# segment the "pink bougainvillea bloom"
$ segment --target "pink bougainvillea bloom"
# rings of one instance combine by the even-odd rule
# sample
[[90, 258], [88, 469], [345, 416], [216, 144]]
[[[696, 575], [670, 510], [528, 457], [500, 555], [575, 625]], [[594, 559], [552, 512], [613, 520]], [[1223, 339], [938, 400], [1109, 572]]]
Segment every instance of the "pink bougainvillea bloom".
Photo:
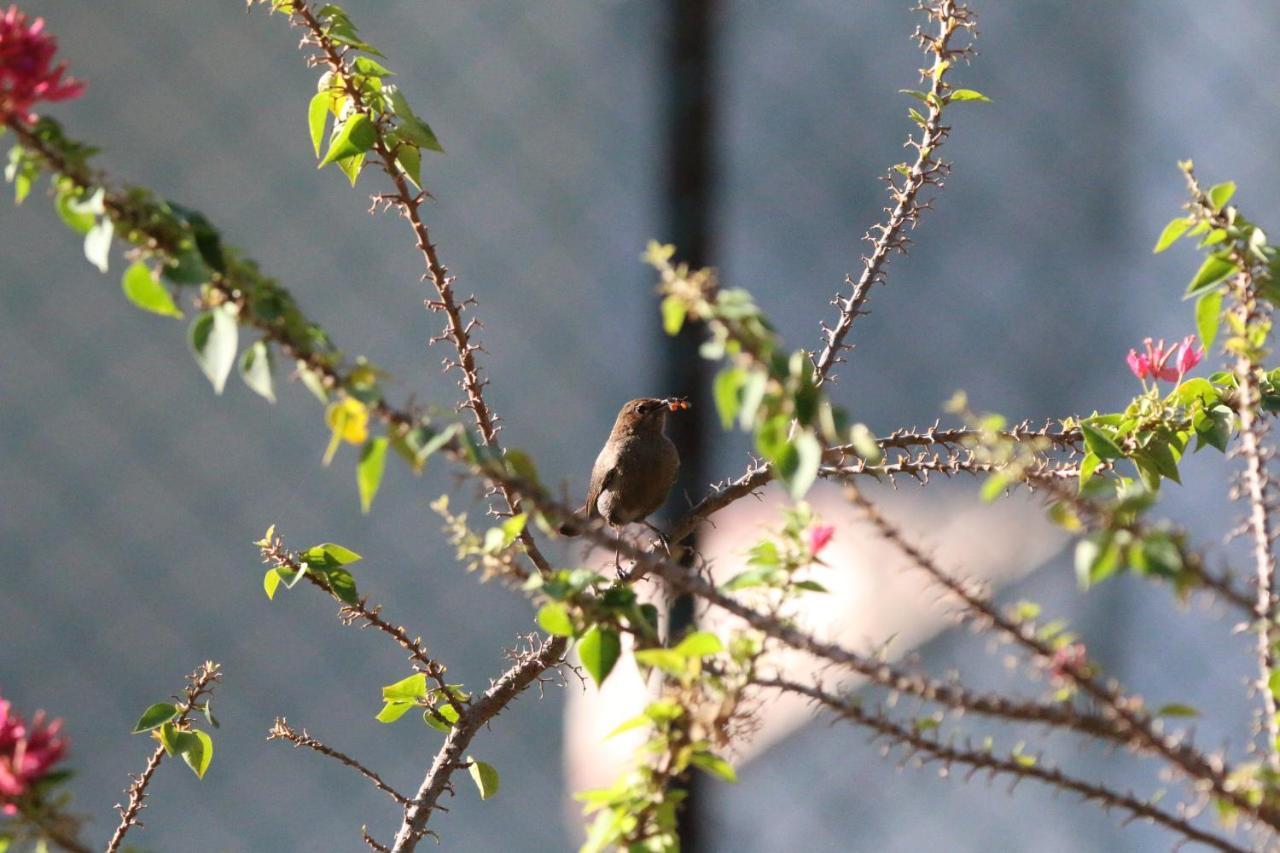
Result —
[[41, 17], [31, 21], [14, 4], [0, 15], [0, 121], [14, 116], [33, 122], [36, 117], [30, 110], [37, 101], [59, 101], [77, 97], [83, 93], [85, 85], [82, 81], [64, 77], [67, 63], [53, 65], [57, 47], [55, 38], [44, 32], [44, 21]]
[[1055, 650], [1048, 666], [1049, 673], [1055, 682], [1064, 681], [1068, 676], [1086, 674], [1088, 669], [1087, 649], [1083, 643], [1077, 642], [1064, 645]]
[[1131, 348], [1126, 358], [1129, 367], [1136, 377], [1140, 379], [1145, 379], [1150, 373], [1150, 365], [1145, 355], [1138, 354], [1136, 350]]
[[31, 786], [40, 781], [63, 756], [67, 746], [66, 738], [59, 735], [62, 719], [46, 724], [43, 711], [37, 712], [30, 725], [12, 711], [10, 702], [0, 699], [0, 812], [13, 815], [17, 810], [16, 801], [30, 790]]
[[1126, 357], [1126, 362], [1134, 375], [1143, 380], [1150, 377], [1160, 380], [1177, 382], [1202, 359], [1205, 353], [1202, 347], [1198, 348], [1194, 346], [1196, 335], [1189, 335], [1182, 342], [1167, 349], [1163, 339], [1156, 343], [1150, 338], [1144, 338], [1144, 353], [1138, 353], [1135, 349], [1131, 349]]
[[1196, 335], [1189, 335], [1184, 340], [1175, 362], [1179, 376], [1184, 375], [1197, 365], [1204, 357], [1206, 350], [1202, 347], [1194, 347]]
[[834, 536], [835, 530], [834, 525], [815, 525], [810, 527], [807, 533], [807, 542], [810, 554], [815, 557], [824, 549]]

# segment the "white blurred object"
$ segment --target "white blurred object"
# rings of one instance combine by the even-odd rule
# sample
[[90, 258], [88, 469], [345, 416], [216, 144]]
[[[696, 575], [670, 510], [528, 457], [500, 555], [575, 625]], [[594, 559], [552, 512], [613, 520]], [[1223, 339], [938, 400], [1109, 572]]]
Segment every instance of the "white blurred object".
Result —
[[[897, 660], [953, 624], [954, 602], [941, 597], [924, 575], [868, 527], [836, 487], [823, 484], [814, 489], [808, 501], [824, 521], [837, 529], [813, 575], [831, 594], [809, 594], [800, 599], [800, 623], [810, 634], [867, 653], [888, 644], [888, 658]], [[878, 487], [868, 493], [888, 520], [935, 557], [944, 569], [997, 587], [1025, 575], [1052, 557], [1066, 540], [1061, 530], [1048, 523], [1040, 501], [1023, 493], [984, 505], [970, 489], [919, 490], [906, 485], [899, 490]], [[570, 690], [565, 712], [564, 758], [569, 792], [608, 786], [629, 766], [646, 733], [637, 730], [606, 739], [615, 726], [641, 712], [652, 696], [631, 655], [630, 637], [624, 637], [624, 653], [602, 689]], [[742, 499], [713, 517], [716, 527], [702, 527], [702, 550], [716, 582], [721, 584], [745, 568], [745, 551], [770, 529], [781, 526], [785, 495], [768, 488], [762, 500]], [[814, 717], [812, 705], [804, 697], [770, 692], [766, 707], [759, 714], [759, 728], [749, 743], [735, 743], [734, 762], [740, 766]], [[797, 681], [811, 680], [822, 666], [810, 655], [789, 650], [770, 653], [768, 666]], [[699, 611], [699, 627], [722, 634], [739, 620], [713, 607]], [[859, 680], [849, 673], [840, 683], [855, 687]], [[572, 814], [578, 820], [579, 804], [571, 804]]]

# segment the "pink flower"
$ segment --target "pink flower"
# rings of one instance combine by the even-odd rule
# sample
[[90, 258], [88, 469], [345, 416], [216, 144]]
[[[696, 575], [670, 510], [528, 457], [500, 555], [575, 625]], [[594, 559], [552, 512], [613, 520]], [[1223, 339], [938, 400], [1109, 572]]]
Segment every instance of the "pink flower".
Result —
[[810, 555], [815, 557], [824, 549], [834, 536], [835, 528], [833, 525], [813, 525], [807, 532], [807, 542]]
[[1081, 676], [1089, 674], [1089, 670], [1086, 646], [1082, 643], [1076, 642], [1064, 645], [1055, 650], [1048, 664], [1048, 670], [1054, 682], [1059, 683], [1066, 681], [1069, 676]]
[[0, 121], [14, 115], [28, 121], [34, 121], [36, 117], [30, 110], [36, 101], [59, 101], [77, 97], [83, 93], [85, 85], [82, 81], [63, 77], [66, 70], [66, 62], [52, 67], [57, 48], [56, 39], [44, 32], [44, 20], [40, 17], [31, 22], [14, 4], [0, 15]]
[[1135, 349], [1131, 349], [1126, 357], [1126, 361], [1131, 371], [1141, 380], [1151, 377], [1159, 380], [1180, 382], [1183, 376], [1202, 360], [1205, 354], [1204, 347], [1194, 347], [1196, 335], [1188, 335], [1183, 341], [1167, 349], [1163, 339], [1153, 345], [1152, 338], [1144, 338], [1144, 353], [1138, 353]]
[[38, 710], [29, 727], [22, 718], [11, 712], [11, 702], [0, 699], [0, 812], [11, 815], [17, 812], [17, 800], [29, 791], [32, 785], [40, 781], [63, 756], [66, 750], [67, 739], [59, 735], [61, 718], [46, 725], [43, 712]]

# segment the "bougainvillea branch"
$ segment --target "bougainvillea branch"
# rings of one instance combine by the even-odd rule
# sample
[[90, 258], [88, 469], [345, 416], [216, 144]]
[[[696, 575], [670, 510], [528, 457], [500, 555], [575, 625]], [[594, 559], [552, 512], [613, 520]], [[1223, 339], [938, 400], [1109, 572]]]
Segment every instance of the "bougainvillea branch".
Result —
[[984, 772], [991, 778], [1003, 775], [1014, 780], [1031, 779], [1058, 789], [1074, 793], [1106, 810], [1119, 809], [1139, 819], [1149, 820], [1182, 835], [1186, 840], [1198, 842], [1227, 853], [1249, 853], [1249, 849], [1195, 826], [1187, 817], [1164, 810], [1155, 804], [1155, 800], [1147, 800], [1066, 774], [1055, 768], [1044, 766], [1035, 756], [1023, 754], [1011, 757], [998, 756], [986, 750], [958, 746], [938, 739], [927, 732], [893, 721], [884, 713], [865, 709], [855, 703], [844, 703], [832, 709], [842, 717], [870, 730], [877, 736], [904, 750], [906, 759], [917, 759], [921, 765], [934, 763], [946, 768], [957, 766], [969, 769], [969, 777]]
[[549, 669], [562, 661], [568, 641], [561, 637], [533, 640], [529, 648], [517, 654], [517, 661], [504, 673], [473, 703], [453, 726], [411, 801], [406, 808], [404, 818], [392, 848], [395, 853], [411, 853], [426, 833], [427, 824], [440, 799], [450, 788], [450, 780], [454, 772], [467, 766], [464, 756], [472, 740], [479, 730], [504, 709], [523, 691], [538, 680]]
[[912, 112], [921, 132], [919, 139], [910, 136], [906, 146], [917, 151], [914, 163], [897, 165], [888, 177], [892, 207], [886, 209], [887, 219], [871, 228], [865, 238], [871, 245], [871, 252], [863, 258], [863, 271], [855, 281], [850, 275], [845, 281], [852, 289], [848, 296], [837, 296], [834, 303], [840, 311], [834, 327], [823, 325], [824, 345], [814, 364], [818, 385], [828, 380], [846, 347], [845, 340], [857, 316], [861, 313], [874, 285], [884, 282], [886, 263], [895, 252], [905, 252], [909, 241], [905, 231], [914, 227], [928, 203], [920, 200], [921, 192], [928, 186], [940, 187], [950, 165], [936, 157], [938, 150], [948, 136], [949, 128], [942, 124], [944, 108], [953, 101], [986, 99], [974, 90], [952, 89], [946, 78], [948, 71], [957, 63], [968, 59], [972, 52], [971, 44], [958, 42], [973, 38], [977, 27], [967, 6], [952, 0], [939, 0], [918, 6], [938, 28], [933, 34], [917, 28], [916, 39], [932, 61], [931, 68], [922, 71], [922, 79], [929, 84], [927, 92], [912, 92], [928, 110], [922, 115]]
[[329, 757], [351, 768], [364, 777], [376, 788], [389, 795], [395, 802], [403, 807], [409, 803], [408, 799], [382, 780], [379, 775], [351, 757], [310, 736], [305, 729], [299, 732], [290, 727], [284, 718], [277, 718], [268, 734], [268, 740], [285, 740], [297, 747], [304, 747]]
[[[117, 853], [131, 827], [142, 825], [138, 817], [145, 804], [147, 789], [155, 772], [166, 755], [174, 752], [172, 746], [163, 741], [170, 730], [166, 728], [157, 736], [162, 742], [150, 755], [142, 773], [135, 777], [126, 791], [128, 798], [127, 804], [117, 804], [116, 808], [120, 815], [120, 821], [105, 849], [107, 853]], [[189, 676], [183, 699], [177, 707], [176, 716], [164, 724], [180, 731], [193, 713], [207, 706], [208, 699], [221, 675], [221, 666], [212, 662], [206, 662]]]

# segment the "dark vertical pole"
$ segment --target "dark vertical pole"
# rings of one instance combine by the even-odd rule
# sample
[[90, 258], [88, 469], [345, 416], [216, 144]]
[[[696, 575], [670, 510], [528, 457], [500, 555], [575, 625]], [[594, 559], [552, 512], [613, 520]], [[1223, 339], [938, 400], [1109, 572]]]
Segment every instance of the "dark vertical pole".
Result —
[[[679, 257], [696, 267], [714, 264], [712, 223], [715, 170], [715, 26], [719, 0], [666, 0], [665, 89], [665, 240], [676, 245]], [[681, 334], [663, 345], [662, 393], [687, 396], [693, 405], [691, 411], [669, 419], [669, 431], [682, 454], [680, 478], [674, 491], [678, 502], [699, 495], [707, 484], [707, 426], [711, 412], [706, 368], [698, 353], [701, 330], [687, 324]], [[684, 853], [695, 853], [705, 847], [700, 816], [703, 798], [697, 773], [686, 780], [689, 795], [680, 811], [679, 832]], [[671, 602], [669, 620], [672, 636], [678, 636], [694, 624], [694, 604], [686, 595]]]

